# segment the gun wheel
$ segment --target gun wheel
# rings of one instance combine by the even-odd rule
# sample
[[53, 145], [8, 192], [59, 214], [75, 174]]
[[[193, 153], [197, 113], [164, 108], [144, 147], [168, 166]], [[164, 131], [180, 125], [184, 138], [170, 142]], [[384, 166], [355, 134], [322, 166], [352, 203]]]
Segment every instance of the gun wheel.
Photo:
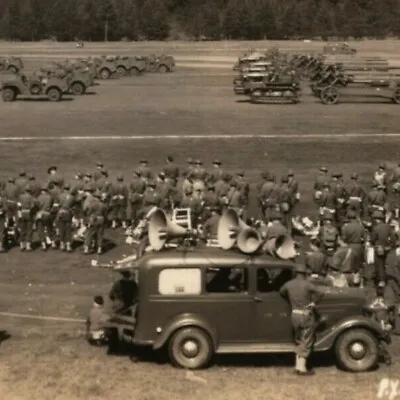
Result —
[[330, 105], [337, 104], [339, 99], [339, 94], [338, 90], [333, 87], [327, 87], [321, 91], [320, 96], [321, 101], [323, 104]]

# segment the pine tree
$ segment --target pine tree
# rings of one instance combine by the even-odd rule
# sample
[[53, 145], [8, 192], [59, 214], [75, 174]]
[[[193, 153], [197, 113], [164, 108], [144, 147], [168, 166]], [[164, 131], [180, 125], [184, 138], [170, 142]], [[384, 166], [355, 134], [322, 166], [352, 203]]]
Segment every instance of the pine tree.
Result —
[[145, 37], [149, 40], [163, 40], [167, 38], [169, 33], [168, 16], [168, 11], [163, 1], [164, 0], [145, 0], [141, 9], [140, 16], [140, 28]]

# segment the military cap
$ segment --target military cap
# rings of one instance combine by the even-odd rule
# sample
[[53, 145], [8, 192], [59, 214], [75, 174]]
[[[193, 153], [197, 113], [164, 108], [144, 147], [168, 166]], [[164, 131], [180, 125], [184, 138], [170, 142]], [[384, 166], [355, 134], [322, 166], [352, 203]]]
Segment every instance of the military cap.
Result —
[[48, 189], [49, 188], [45, 185], [42, 185], [40, 189], [43, 191], [47, 191]]
[[214, 184], [210, 184], [207, 186], [207, 190], [215, 190], [215, 185]]
[[102, 167], [105, 165], [100, 161], [96, 163], [96, 166], [98, 167]]
[[188, 165], [189, 164], [193, 164], [194, 163], [193, 159], [189, 157], [187, 160]]
[[358, 174], [355, 172], [354, 171], [351, 175], [351, 179], [358, 179]]
[[270, 181], [275, 181], [276, 179], [275, 175], [273, 173], [269, 173], [267, 177], [267, 180]]
[[332, 213], [328, 211], [329, 212], [325, 212], [323, 215], [323, 220], [333, 220], [333, 215]]
[[48, 168], [47, 173], [49, 174], [53, 171], [57, 171], [57, 167], [56, 166], [52, 166]]
[[155, 187], [156, 186], [156, 182], [154, 180], [150, 180], [147, 182], [147, 186], [151, 187]]
[[241, 170], [237, 172], [237, 176], [243, 177], [244, 176], [244, 172], [245, 171]]
[[318, 169], [322, 172], [328, 172], [328, 171], [327, 167], [323, 166], [322, 166]]
[[375, 219], [384, 219], [384, 214], [383, 212], [379, 210], [375, 210], [372, 214], [372, 218]]
[[339, 178], [343, 176], [344, 175], [340, 172], [333, 172], [332, 174], [332, 178], [333, 177]]
[[148, 160], [146, 159], [141, 159], [140, 162], [142, 164], [148, 164]]
[[324, 181], [323, 186], [324, 188], [329, 187], [330, 187], [330, 185], [329, 181]]
[[379, 168], [384, 169], [386, 169], [386, 167], [385, 163], [380, 163], [379, 166]]
[[85, 186], [85, 191], [94, 192], [95, 190], [95, 184], [92, 182], [89, 183], [89, 184]]
[[263, 179], [267, 179], [269, 174], [267, 173], [269, 172], [261, 172], [261, 178]]
[[294, 171], [291, 169], [289, 169], [287, 173], [287, 174], [289, 177], [294, 176]]
[[230, 186], [233, 187], [237, 187], [238, 185], [237, 181], [233, 179], [230, 181]]
[[22, 169], [19, 173], [20, 176], [26, 176], [26, 171]]
[[229, 173], [224, 173], [222, 177], [223, 180], [225, 181], [229, 181], [233, 178], [232, 177]]
[[33, 189], [31, 186], [27, 185], [26, 187], [25, 185], [24, 191], [30, 193], [32, 193]]
[[287, 183], [289, 180], [289, 179], [288, 175], [283, 175], [281, 178], [281, 182], [283, 183]]
[[12, 183], [15, 182], [15, 178], [13, 177], [9, 177], [8, 180], [8, 182]]
[[92, 174], [90, 172], [86, 172], [88, 173], [85, 173], [85, 177], [92, 178]]
[[124, 178], [122, 174], [118, 174], [117, 176], [117, 180], [120, 181], [124, 180]]
[[193, 163], [197, 165], [202, 165], [203, 164], [201, 160], [198, 159]]
[[307, 269], [305, 265], [303, 264], [296, 264], [294, 271], [299, 274], [307, 274]]
[[94, 303], [95, 303], [102, 306], [104, 304], [104, 300], [102, 296], [95, 296], [94, 299]]
[[214, 165], [221, 165], [221, 161], [217, 159], [216, 158], [213, 162]]
[[65, 183], [63, 187], [65, 187], [63, 188], [69, 190], [70, 188], [70, 187], [69, 183]]
[[28, 174], [28, 179], [32, 181], [37, 179], [36, 178], [34, 175], [30, 174], [29, 176]]
[[158, 175], [159, 178], [164, 179], [166, 178], [166, 176], [164, 172], [160, 172]]
[[218, 212], [216, 213], [220, 212], [220, 207], [215, 205], [213, 206], [211, 206], [210, 209], [212, 212]]
[[379, 186], [379, 183], [377, 181], [373, 181], [371, 185], [373, 189], [374, 188], [375, 188]]

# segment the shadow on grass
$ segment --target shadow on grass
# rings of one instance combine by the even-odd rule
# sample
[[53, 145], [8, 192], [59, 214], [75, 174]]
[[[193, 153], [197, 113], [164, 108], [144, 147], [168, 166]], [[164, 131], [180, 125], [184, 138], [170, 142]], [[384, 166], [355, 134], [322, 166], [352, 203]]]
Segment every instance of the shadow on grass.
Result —
[[[51, 101], [47, 98], [40, 98], [22, 97], [17, 99], [18, 102], [39, 102], [54, 103]], [[55, 103], [64, 102], [73, 101], [73, 98], [69, 97], [65, 98], [64, 96], [62, 99], [57, 102], [53, 102]]]
[[2, 330], [4, 331], [0, 331], [0, 344], [9, 339], [12, 337], [11, 334], [6, 331]]

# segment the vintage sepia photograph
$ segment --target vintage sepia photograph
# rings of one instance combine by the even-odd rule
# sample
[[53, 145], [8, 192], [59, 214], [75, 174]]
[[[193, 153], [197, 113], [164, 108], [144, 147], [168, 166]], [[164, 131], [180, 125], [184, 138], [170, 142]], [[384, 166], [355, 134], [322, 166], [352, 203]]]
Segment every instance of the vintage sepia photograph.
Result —
[[0, 0], [0, 400], [400, 400], [400, 0]]

